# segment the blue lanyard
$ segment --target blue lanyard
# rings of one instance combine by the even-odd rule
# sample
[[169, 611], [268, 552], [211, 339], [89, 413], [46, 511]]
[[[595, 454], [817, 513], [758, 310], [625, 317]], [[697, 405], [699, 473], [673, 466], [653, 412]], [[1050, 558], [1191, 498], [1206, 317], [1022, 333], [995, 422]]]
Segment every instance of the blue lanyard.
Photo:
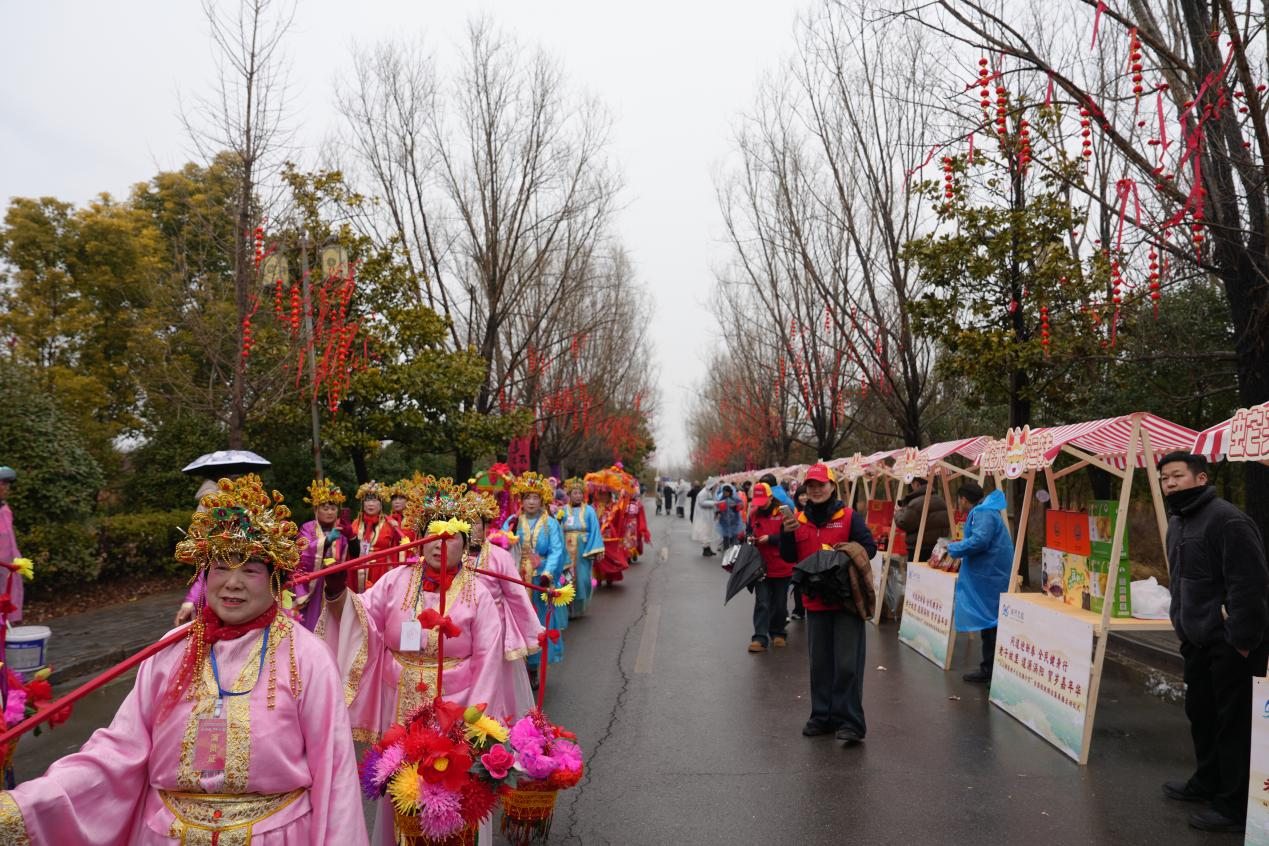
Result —
[[218, 698], [216, 706], [216, 716], [219, 717], [222, 709], [223, 702], [226, 697], [242, 696], [250, 693], [258, 681], [263, 668], [269, 640], [269, 627], [266, 626], [262, 642], [260, 657], [256, 680], [251, 687], [244, 691], [227, 691], [220, 686], [218, 668], [213, 646], [209, 647], [210, 661], [214, 679], [218, 690]]

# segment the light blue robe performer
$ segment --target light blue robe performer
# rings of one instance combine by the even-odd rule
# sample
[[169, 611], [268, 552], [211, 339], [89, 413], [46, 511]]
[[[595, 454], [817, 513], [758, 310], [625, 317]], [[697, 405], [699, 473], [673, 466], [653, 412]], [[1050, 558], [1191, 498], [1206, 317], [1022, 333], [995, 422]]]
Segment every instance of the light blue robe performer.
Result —
[[593, 592], [593, 560], [604, 553], [602, 532], [596, 512], [590, 504], [575, 506], [570, 504], [563, 507], [558, 515], [564, 533], [567, 552], [574, 571], [575, 599], [568, 607], [570, 618], [583, 617]]
[[955, 629], [962, 632], [979, 631], [996, 627], [999, 613], [1000, 595], [1008, 591], [1014, 547], [1001, 513], [1006, 506], [1005, 495], [999, 490], [995, 490], [969, 512], [965, 525], [964, 540], [948, 545], [948, 555], [961, 560], [955, 593]]
[[[552, 586], [563, 586], [568, 555], [563, 531], [560, 522], [543, 511], [532, 519], [522, 512], [516, 515], [514, 531], [519, 541], [522, 578], [537, 584], [544, 574], [550, 577]], [[550, 598], [544, 600], [542, 591], [534, 590], [531, 594], [531, 599], [540, 620], [547, 629], [559, 630], [561, 634], [555, 641], [548, 641], [549, 663], [554, 664], [562, 660], [564, 650], [563, 633], [568, 624], [567, 607], [554, 607]], [[540, 652], [526, 657], [527, 668], [536, 674]], [[548, 621], [548, 610], [553, 611]]]

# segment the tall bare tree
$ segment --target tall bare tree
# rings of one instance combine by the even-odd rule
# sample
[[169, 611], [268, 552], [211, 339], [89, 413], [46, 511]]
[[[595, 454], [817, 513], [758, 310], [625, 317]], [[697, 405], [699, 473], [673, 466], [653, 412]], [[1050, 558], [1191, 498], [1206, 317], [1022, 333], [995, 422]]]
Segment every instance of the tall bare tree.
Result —
[[278, 171], [288, 139], [284, 128], [287, 62], [282, 47], [294, 18], [294, 4], [269, 0], [236, 0], [229, 9], [214, 0], [205, 0], [203, 5], [215, 51], [218, 74], [215, 93], [197, 98], [194, 109], [183, 117], [188, 132], [200, 155], [209, 165], [227, 155], [237, 183], [234, 195], [232, 241], [223, 246], [231, 256], [237, 339], [230, 369], [228, 440], [230, 448], [241, 448], [250, 401], [247, 374], [247, 356], [240, 354], [258, 284], [253, 242], [255, 228], [260, 225], [269, 200], [261, 198], [261, 191]]
[[[608, 233], [619, 181], [604, 159], [609, 121], [596, 103], [569, 93], [560, 65], [541, 51], [529, 51], [485, 21], [470, 26], [466, 54], [454, 78], [439, 86], [432, 61], [417, 47], [386, 45], [360, 64], [355, 85], [341, 96], [355, 151], [387, 209], [382, 225], [397, 238], [417, 269], [421, 296], [450, 319], [454, 346], [471, 346], [490, 363], [490, 374], [476, 404], [480, 413], [496, 412], [568, 299], [571, 281]], [[459, 456], [458, 473], [468, 472], [472, 456]]]

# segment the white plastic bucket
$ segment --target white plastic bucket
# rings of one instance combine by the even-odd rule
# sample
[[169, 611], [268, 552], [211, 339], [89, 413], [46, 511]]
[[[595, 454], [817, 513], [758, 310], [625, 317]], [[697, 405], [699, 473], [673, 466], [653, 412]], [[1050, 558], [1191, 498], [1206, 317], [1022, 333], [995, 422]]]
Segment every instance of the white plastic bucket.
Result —
[[37, 671], [46, 665], [46, 648], [52, 633], [50, 628], [45, 626], [21, 626], [12, 628], [8, 632], [6, 642], [6, 655], [9, 669], [26, 674]]

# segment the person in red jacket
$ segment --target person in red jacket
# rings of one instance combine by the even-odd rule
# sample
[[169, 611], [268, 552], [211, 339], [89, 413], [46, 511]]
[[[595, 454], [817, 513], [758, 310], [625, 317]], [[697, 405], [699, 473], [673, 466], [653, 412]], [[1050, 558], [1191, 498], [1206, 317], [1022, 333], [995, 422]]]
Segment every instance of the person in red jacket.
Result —
[[756, 545], [763, 558], [767, 576], [754, 586], [754, 630], [748, 650], [751, 654], [767, 651], [768, 643], [775, 648], [786, 647], [787, 600], [793, 565], [784, 560], [780, 552], [782, 517], [775, 507], [778, 502], [772, 497], [769, 483], [759, 482], [751, 491], [751, 506], [747, 533], [750, 543]]
[[[848, 745], [860, 744], [866, 733], [862, 694], [866, 655], [866, 628], [864, 620], [840, 604], [830, 604], [806, 594], [803, 599], [806, 612], [808, 648], [810, 663], [811, 715], [802, 731], [805, 736], [816, 736], [835, 731], [837, 739]], [[815, 464], [808, 469], [805, 478], [807, 504], [797, 515], [782, 508], [781, 554], [787, 562], [796, 563], [825, 548], [849, 542], [860, 543], [869, 558], [876, 554], [876, 545], [862, 515], [845, 506], [837, 496], [834, 475], [825, 464]]]

